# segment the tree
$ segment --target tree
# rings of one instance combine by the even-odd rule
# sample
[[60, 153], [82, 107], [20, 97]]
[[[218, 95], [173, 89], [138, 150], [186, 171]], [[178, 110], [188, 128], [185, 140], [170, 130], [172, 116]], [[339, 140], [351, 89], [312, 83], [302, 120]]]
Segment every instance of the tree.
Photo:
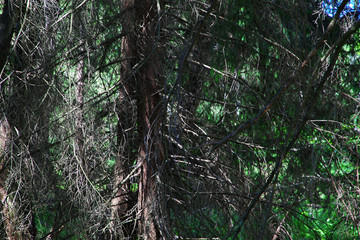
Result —
[[194, 1], [124, 0], [120, 2], [109, 0], [91, 1], [7, 1], [0, 6], [0, 79], [1, 95], [0, 148], [0, 190], [2, 205], [1, 237], [12, 239], [172, 239], [180, 238], [265, 239], [353, 238], [359, 235], [357, 215], [358, 211], [358, 117], [359, 23], [354, 1]]
[[[2, 116], [0, 133], [1, 137], [1, 186], [0, 184], [1, 192], [1, 201], [3, 204], [1, 211], [2, 211], [2, 225], [5, 230], [1, 235], [3, 237], [11, 237], [14, 231], [14, 227], [11, 221], [11, 216], [10, 212], [11, 210], [7, 203], [7, 197], [6, 182], [8, 174], [7, 163], [9, 149], [9, 145], [11, 140], [11, 130], [6, 116]], [[6, 1], [2, 9], [2, 14], [0, 20], [0, 47], [1, 51], [0, 68], [2, 72], [6, 63], [10, 47], [10, 43], [14, 30], [15, 20], [18, 15], [18, 9], [14, 7], [15, 11], [10, 11], [11, 7], [10, 3]], [[1, 100], [3, 103], [4, 93], [4, 89], [5, 88], [1, 87]], [[1, 106], [3, 110], [5, 106]]]
[[[161, 46], [160, 31], [161, 20], [160, 19], [160, 11], [161, 7], [159, 2], [148, 0], [135, 3], [131, 1], [125, 1], [123, 5], [129, 11], [125, 16], [123, 23], [123, 31], [127, 34], [122, 41], [122, 55], [125, 60], [122, 66], [122, 73], [121, 77], [124, 85], [124, 90], [120, 90], [121, 99], [126, 94], [133, 95], [136, 101], [137, 109], [138, 154], [137, 159], [137, 163], [140, 173], [138, 189], [137, 214], [139, 219], [138, 226], [139, 235], [146, 239], [155, 239], [159, 237], [155, 216], [156, 212], [155, 204], [157, 196], [157, 191], [156, 186], [158, 170], [164, 160], [164, 156], [161, 136], [159, 133], [162, 120], [163, 111], [160, 100], [160, 91], [162, 70], [162, 54], [160, 50]], [[132, 165], [128, 163], [123, 164], [123, 157], [119, 156], [117, 165], [119, 167]], [[122, 170], [118, 170], [118, 187], [121, 188]], [[118, 195], [124, 194], [118, 191]], [[136, 65], [136, 72], [133, 71]], [[119, 115], [124, 114], [123, 110]]]

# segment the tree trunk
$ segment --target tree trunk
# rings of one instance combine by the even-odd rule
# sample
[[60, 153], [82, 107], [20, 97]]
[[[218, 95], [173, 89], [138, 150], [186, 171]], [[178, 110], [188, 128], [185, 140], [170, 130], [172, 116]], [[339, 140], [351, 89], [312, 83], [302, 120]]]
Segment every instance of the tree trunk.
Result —
[[141, 164], [138, 201], [138, 211], [140, 217], [139, 228], [140, 235], [145, 239], [158, 239], [158, 235], [155, 218], [156, 214], [156, 205], [157, 201], [156, 192], [156, 177], [158, 173], [158, 166], [162, 164], [164, 157], [162, 150], [162, 146], [161, 139], [159, 135], [160, 124], [162, 119], [160, 102], [159, 89], [156, 80], [156, 68], [151, 67], [155, 65], [151, 65], [139, 80], [138, 85], [138, 119], [140, 138], [138, 164]]
[[[134, 61], [132, 58], [134, 56], [130, 43], [134, 41], [133, 34], [127, 34], [122, 40], [122, 45], [121, 54], [125, 60], [121, 64], [121, 83], [122, 87], [120, 88], [117, 106], [117, 114], [118, 118], [117, 131], [117, 139], [118, 155], [115, 162], [114, 179], [114, 195], [111, 202], [112, 210], [112, 229], [114, 237], [132, 237], [134, 228], [134, 225], [132, 221], [127, 221], [128, 216], [130, 210], [134, 204], [134, 200], [131, 195], [130, 185], [128, 176], [130, 173], [130, 169], [131, 165], [134, 160], [131, 153], [134, 147], [130, 139], [134, 139], [129, 136], [133, 131], [127, 131], [128, 129], [132, 129], [132, 114], [134, 106], [131, 102], [134, 97], [134, 92], [128, 78], [133, 81], [134, 78], [129, 78]], [[122, 24], [124, 31], [131, 31], [133, 23], [133, 11], [129, 9], [133, 6], [131, 1], [124, 1], [123, 8], [125, 11], [125, 18]]]
[[139, 149], [138, 164], [141, 164], [140, 173], [138, 200], [139, 236], [144, 239], [156, 239], [160, 238], [158, 226], [156, 221], [157, 209], [156, 183], [158, 171], [158, 166], [162, 164], [164, 157], [162, 150], [162, 146], [161, 137], [159, 136], [160, 124], [162, 120], [162, 110], [160, 102], [160, 88], [159, 83], [161, 83], [161, 55], [158, 43], [159, 39], [157, 33], [159, 30], [160, 24], [158, 17], [158, 10], [156, 5], [156, 1], [148, 0], [142, 0], [136, 8], [136, 19], [141, 23], [139, 31], [137, 34], [136, 49], [138, 54], [137, 58], [141, 61], [144, 61], [142, 66], [139, 70], [135, 80], [136, 86], [138, 115]]
[[[160, 25], [158, 13], [160, 6], [157, 6], [157, 1], [149, 0], [136, 1], [135, 6], [132, 0], [124, 0], [123, 6], [129, 9], [125, 15], [123, 23], [123, 31], [128, 34], [123, 38], [122, 45], [122, 56], [125, 60], [122, 64], [122, 79], [124, 86], [124, 91], [119, 92], [121, 97], [128, 93], [136, 99], [137, 104], [137, 127], [138, 139], [137, 148], [138, 152], [137, 163], [140, 175], [139, 178], [137, 204], [138, 234], [141, 239], [159, 239], [159, 231], [156, 220], [156, 177], [158, 173], [158, 166], [162, 164], [164, 157], [161, 140], [159, 133], [160, 124], [162, 120], [162, 110], [160, 102], [161, 65], [162, 59], [158, 45], [159, 41], [158, 36]], [[118, 214], [124, 216], [126, 210], [130, 209], [128, 196], [130, 192], [126, 184], [118, 188], [117, 198], [118, 203], [122, 202], [123, 206], [118, 205]], [[129, 173], [128, 169], [131, 164], [131, 159], [123, 159], [121, 155], [117, 160], [116, 167], [116, 181], [118, 185]]]
[[[15, 232], [16, 226], [13, 216], [11, 201], [9, 201], [6, 183], [8, 176], [8, 172], [9, 170], [7, 165], [9, 150], [9, 145], [11, 141], [11, 130], [10, 125], [6, 117], [5, 110], [3, 110], [7, 107], [2, 105], [5, 101], [0, 98], [1, 106], [1, 109], [5, 115], [0, 121], [0, 193], [2, 226], [0, 237], [9, 239], [10, 240], [19, 239]], [[11, 40], [13, 36], [15, 22], [18, 17], [19, 11], [15, 4], [11, 5], [9, 0], [5, 0], [4, 3], [3, 11], [0, 17], [0, 78], [5, 67], [11, 45]], [[0, 86], [1, 97], [3, 95], [4, 90], [2, 86]]]
[[1, 234], [1, 237], [6, 237], [9, 239], [15, 239], [14, 235], [14, 231], [15, 227], [12, 220], [11, 213], [11, 207], [8, 206], [6, 185], [6, 181], [8, 174], [8, 170], [6, 166], [6, 162], [8, 150], [8, 148], [10, 141], [10, 126], [6, 118], [7, 117], [3, 117], [0, 122], [0, 155], [1, 159], [0, 166], [0, 194], [2, 217], [3, 226], [5, 230], [5, 235]]
[[[114, 234], [122, 237], [127, 236], [132, 236], [134, 231], [134, 221], [128, 221], [128, 219], [133, 219], [132, 213], [130, 213], [131, 208], [134, 206], [135, 200], [133, 191], [129, 190], [131, 185], [129, 179], [130, 169], [132, 164], [135, 160], [133, 152], [137, 149], [134, 145], [134, 133], [133, 128], [135, 117], [133, 114], [135, 106], [131, 103], [132, 98], [129, 94], [131, 92], [127, 83], [119, 92], [117, 111], [118, 118], [117, 133], [118, 157], [117, 155], [115, 166], [115, 178], [114, 185], [115, 183], [114, 195], [112, 202], [112, 230]], [[127, 68], [123, 68], [124, 71]]]
[[[17, 174], [13, 174], [12, 184], [6, 188], [17, 192], [15, 196], [22, 196], [16, 198], [6, 197], [6, 203], [3, 207], [10, 206], [15, 210], [9, 209], [3, 209], [3, 216], [11, 223], [13, 227], [6, 226], [7, 238], [12, 239], [35, 239], [37, 234], [35, 219], [34, 206], [39, 206], [38, 197], [50, 193], [44, 189], [51, 189], [47, 186], [53, 186], [54, 181], [52, 165], [49, 158], [48, 142], [49, 136], [49, 120], [50, 116], [49, 111], [49, 83], [51, 82], [53, 69], [51, 65], [51, 58], [53, 49], [50, 22], [51, 16], [47, 6], [44, 6], [46, 14], [45, 19], [45, 28], [32, 28], [26, 36], [19, 37], [12, 53], [15, 56], [11, 58], [13, 69], [6, 69], [12, 71], [11, 78], [8, 85], [7, 94], [8, 98], [4, 107], [4, 111], [9, 123], [9, 129], [12, 129], [11, 144], [11, 148], [13, 159], [11, 163], [12, 167], [17, 168]], [[25, 18], [25, 6], [21, 15], [15, 13], [22, 7], [21, 2], [9, 1], [13, 3], [11, 9], [18, 9], [8, 13], [12, 18], [14, 23], [15, 15], [20, 18]], [[1, 187], [4, 187], [7, 168], [2, 173]], [[34, 42], [41, 43], [41, 45], [33, 45]], [[39, 66], [48, 66], [45, 70]], [[10, 212], [11, 218], [5, 215]], [[51, 2], [47, 0], [46, 5]], [[21, 19], [16, 21], [23, 22]]]

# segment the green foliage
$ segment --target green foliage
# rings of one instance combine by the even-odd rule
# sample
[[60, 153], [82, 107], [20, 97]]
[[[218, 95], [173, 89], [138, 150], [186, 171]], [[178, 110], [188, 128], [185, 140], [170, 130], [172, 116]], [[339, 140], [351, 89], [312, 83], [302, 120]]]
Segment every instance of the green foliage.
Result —
[[[58, 239], [117, 239], [122, 233], [136, 239], [138, 223], [125, 230], [121, 228], [130, 222], [142, 221], [138, 214], [146, 211], [136, 206], [144, 166], [150, 166], [149, 176], [157, 185], [148, 187], [155, 192], [150, 204], [159, 232], [180, 238], [232, 238], [231, 232], [239, 239], [272, 239], [276, 233], [280, 239], [358, 239], [359, 191], [358, 167], [360, 136], [359, 99], [360, 41], [358, 32], [349, 38], [324, 84], [320, 84], [329, 66], [340, 37], [348, 30], [353, 20], [343, 19], [337, 22], [334, 30], [317, 45], [329, 23], [319, 10], [319, 1], [266, 1], [226, 0], [208, 13], [211, 1], [168, 1], [154, 1], [161, 23], [160, 39], [156, 39], [153, 53], [161, 62], [146, 62], [148, 50], [127, 48], [122, 36], [146, 35], [147, 19], [138, 19], [132, 23], [123, 20], [137, 17], [138, 5], [123, 9], [124, 2], [102, 0], [98, 1], [58, 1], [54, 9], [54, 22], [45, 23], [47, 8], [31, 0], [31, 9], [13, 40], [14, 47], [8, 57], [8, 63], [1, 72], [1, 106], [6, 114], [14, 109], [24, 109], [11, 115], [24, 129], [13, 126], [10, 157], [5, 166], [9, 166], [8, 190], [19, 204], [33, 208], [22, 213], [26, 217], [33, 210], [38, 239], [46, 238], [53, 230]], [[146, 96], [140, 96], [142, 87], [137, 84], [143, 76], [137, 73], [153, 64], [156, 71], [145, 74], [155, 74], [162, 100], [154, 112], [148, 112], [154, 105], [139, 110]], [[114, 220], [112, 200], [117, 193], [117, 177], [128, 180], [123, 186], [129, 208], [126, 216]], [[150, 131], [143, 134], [139, 117], [145, 116], [156, 119], [155, 124], [148, 122]], [[20, 85], [25, 89], [41, 89], [41, 85], [46, 85], [45, 93], [18, 91]], [[139, 147], [146, 145], [146, 159], [138, 163]], [[134, 40], [138, 45], [151, 40], [151, 36], [141, 36]], [[129, 64], [130, 74], [124, 77], [124, 65], [133, 60], [141, 61]], [[122, 56], [126, 49], [135, 56], [126, 59]], [[134, 25], [125, 33], [122, 24]], [[152, 132], [157, 124], [161, 127], [159, 132]], [[151, 152], [158, 147], [160, 152]]]

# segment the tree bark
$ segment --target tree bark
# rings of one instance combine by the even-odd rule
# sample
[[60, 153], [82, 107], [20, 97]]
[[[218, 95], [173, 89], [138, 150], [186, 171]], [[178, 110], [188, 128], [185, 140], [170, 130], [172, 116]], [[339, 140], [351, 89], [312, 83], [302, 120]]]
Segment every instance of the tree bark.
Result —
[[[131, 165], [135, 161], [133, 151], [135, 151], [137, 147], [134, 147], [134, 135], [133, 130], [129, 132], [129, 129], [133, 129], [133, 118], [132, 114], [134, 106], [132, 106], [131, 101], [130, 90], [128, 84], [125, 84], [119, 92], [117, 111], [118, 118], [117, 131], [117, 135], [118, 155], [116, 159], [114, 174], [115, 174], [114, 185], [115, 183], [114, 195], [112, 202], [112, 228], [113, 234], [117, 237], [132, 236], [134, 231], [134, 221], [128, 221], [128, 219], [133, 217], [130, 211], [134, 204], [134, 194], [130, 189], [129, 177]], [[127, 69], [123, 67], [122, 75], [125, 76], [124, 70]]]
[[135, 93], [133, 83], [135, 79], [132, 75], [132, 68], [135, 63], [133, 48], [131, 44], [136, 41], [135, 34], [130, 34], [134, 28], [134, 14], [133, 1], [123, 1], [124, 18], [122, 22], [123, 31], [130, 32], [122, 38], [121, 54], [124, 59], [121, 64], [121, 87], [119, 91], [119, 95], [117, 101], [117, 114], [118, 118], [117, 131], [117, 137], [118, 155], [116, 159], [114, 174], [114, 181], [115, 187], [114, 192], [114, 196], [112, 200], [112, 229], [114, 237], [127, 237], [135, 239], [134, 232], [134, 221], [126, 221], [130, 218], [133, 217], [131, 211], [136, 202], [134, 194], [131, 190], [131, 185], [129, 181], [130, 177], [129, 176], [132, 163], [136, 160], [136, 155], [134, 159], [133, 153], [136, 149], [136, 142], [134, 142], [134, 122], [136, 117], [132, 114], [136, 108], [133, 103], [135, 97]]
[[145, 239], [159, 239], [159, 230], [156, 220], [158, 200], [156, 194], [156, 183], [158, 172], [158, 166], [162, 164], [164, 157], [161, 138], [159, 135], [160, 126], [162, 119], [162, 108], [160, 100], [161, 65], [162, 59], [160, 49], [158, 45], [159, 41], [157, 33], [160, 24], [158, 21], [158, 10], [156, 5], [156, 1], [147, 0], [142, 2], [138, 10], [138, 14], [137, 18], [142, 22], [143, 26], [140, 30], [136, 48], [141, 56], [149, 57], [145, 60], [144, 65], [139, 71], [136, 81], [139, 137], [140, 136], [138, 164], [141, 164], [138, 200], [139, 232], [139, 236]]
[[[9, 201], [6, 183], [8, 176], [8, 170], [7, 164], [9, 151], [9, 147], [11, 140], [11, 128], [4, 109], [7, 106], [1, 106], [4, 115], [0, 121], [0, 191], [1, 211], [2, 225], [3, 229], [1, 232], [0, 237], [6, 238], [10, 240], [20, 239], [16, 232], [16, 222], [13, 218], [13, 211], [11, 201]], [[13, 36], [15, 22], [19, 15], [19, 9], [13, 4], [11, 4], [9, 0], [5, 0], [4, 3], [3, 11], [0, 17], [0, 78], [5, 67], [11, 45], [11, 40]], [[4, 90], [0, 84], [0, 92], [3, 93]], [[4, 99], [0, 98], [0, 102], [4, 102]], [[3, 96], [1, 93], [0, 97]]]
[[[137, 217], [138, 221], [137, 225], [138, 235], [139, 239], [160, 239], [158, 225], [156, 221], [156, 177], [158, 173], [158, 167], [163, 162], [164, 156], [162, 149], [162, 143], [159, 135], [159, 131], [162, 119], [162, 110], [160, 93], [161, 87], [161, 66], [162, 58], [159, 43], [160, 30], [159, 13], [160, 7], [155, 0], [144, 0], [138, 1], [124, 0], [123, 3], [124, 8], [129, 8], [124, 18], [123, 25], [123, 31], [128, 34], [123, 38], [122, 45], [122, 56], [123, 58], [121, 79], [125, 87], [120, 93], [120, 98], [123, 98], [124, 94], [128, 93], [136, 99], [137, 115], [137, 128], [138, 138], [137, 147], [138, 151], [137, 164], [140, 173], [138, 186], [137, 209]], [[117, 198], [116, 202], [118, 207], [118, 215], [124, 216], [126, 211], [131, 208], [130, 202], [128, 198], [130, 192], [126, 185], [118, 186]], [[128, 170], [131, 163], [131, 159], [124, 159], [121, 155], [117, 160], [115, 173], [116, 183], [118, 184], [123, 181], [129, 172]], [[123, 206], [118, 205], [121, 201]]]
[[3, 117], [0, 122], [0, 158], [1, 156], [0, 163], [0, 197], [1, 203], [2, 219], [5, 235], [1, 234], [1, 237], [6, 237], [11, 240], [16, 239], [14, 235], [15, 229], [14, 223], [11, 216], [11, 208], [8, 204], [7, 197], [6, 182], [8, 174], [8, 170], [6, 164], [7, 155], [11, 137], [10, 135], [11, 131], [10, 126], [8, 122], [6, 117]]
[[[9, 129], [12, 129], [11, 144], [12, 157], [14, 155], [13, 167], [18, 168], [19, 175], [13, 176], [19, 179], [14, 179], [11, 186], [6, 189], [14, 189], [20, 197], [15, 198], [6, 197], [6, 202], [8, 205], [13, 204], [14, 211], [12, 213], [10, 221], [13, 225], [12, 229], [6, 226], [7, 238], [12, 239], [35, 239], [37, 234], [35, 219], [35, 215], [33, 207], [38, 204], [38, 197], [49, 193], [44, 189], [49, 189], [49, 185], [54, 185], [53, 169], [49, 157], [48, 143], [49, 135], [49, 120], [50, 116], [49, 101], [49, 83], [51, 82], [53, 69], [51, 64], [52, 60], [51, 58], [53, 49], [50, 22], [51, 16], [51, 12], [47, 5], [51, 1], [47, 1], [44, 7], [45, 15], [44, 23], [45, 29], [40, 26], [32, 26], [27, 35], [19, 38], [14, 47], [13, 53], [6, 52], [7, 56], [12, 53], [15, 56], [11, 58], [13, 68], [11, 76], [11, 80], [8, 85], [8, 98], [4, 107], [4, 111], [9, 123]], [[14, 30], [14, 22], [26, 24], [21, 18], [25, 18], [24, 14], [27, 10], [21, 1], [8, 1], [13, 4], [8, 13], [12, 20], [12, 33]], [[7, 220], [6, 213], [11, 210], [3, 210], [3, 215]], [[34, 42], [41, 43], [41, 45], [32, 46]], [[19, 8], [23, 7], [22, 14], [19, 14]], [[45, 70], [38, 66], [46, 66]], [[15, 22], [15, 16], [20, 19]]]

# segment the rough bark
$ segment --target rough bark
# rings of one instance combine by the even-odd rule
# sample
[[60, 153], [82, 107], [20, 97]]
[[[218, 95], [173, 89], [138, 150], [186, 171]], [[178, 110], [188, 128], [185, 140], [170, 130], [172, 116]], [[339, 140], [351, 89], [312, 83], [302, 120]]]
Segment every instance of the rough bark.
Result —
[[14, 231], [15, 227], [12, 220], [11, 213], [11, 207], [8, 206], [6, 184], [8, 174], [8, 170], [6, 166], [6, 162], [8, 150], [8, 148], [10, 141], [10, 126], [6, 118], [7, 117], [3, 117], [0, 122], [0, 158], [1, 156], [0, 163], [0, 195], [2, 216], [2, 220], [3, 226], [5, 230], [5, 235], [1, 235], [2, 237], [6, 237], [9, 239], [16, 239], [14, 235]]
[[[19, 174], [15, 176], [9, 189], [17, 191], [17, 195], [22, 196], [15, 199], [8, 197], [6, 201], [13, 204], [17, 211], [12, 213], [13, 233], [7, 234], [10, 239], [9, 235], [14, 236], [12, 239], [35, 239], [37, 234], [35, 219], [34, 206], [38, 204], [38, 196], [45, 196], [50, 193], [45, 189], [51, 189], [47, 186], [55, 186], [54, 181], [52, 165], [49, 159], [48, 141], [49, 135], [49, 84], [52, 79], [51, 55], [53, 48], [49, 19], [52, 17], [48, 14], [45, 18], [45, 30], [39, 27], [35, 27], [28, 31], [26, 36], [19, 37], [12, 53], [15, 56], [11, 58], [13, 70], [8, 86], [8, 99], [6, 99], [7, 104], [4, 108], [4, 112], [8, 118], [13, 133], [11, 141], [12, 146], [11, 149], [15, 161], [12, 162], [12, 166], [18, 169]], [[24, 4], [24, 8], [19, 18], [23, 18], [26, 11]], [[34, 46], [33, 42], [41, 42], [41, 46]], [[15, 6], [22, 7], [14, 1], [9, 1]], [[47, 69], [41, 69], [40, 66], [47, 66]], [[47, 6], [45, 6], [46, 12], [48, 11]], [[23, 22], [21, 19], [17, 22]]]
[[[2, 229], [0, 237], [9, 239], [10, 240], [20, 239], [20, 236], [16, 232], [16, 223], [13, 217], [13, 211], [11, 202], [8, 198], [8, 192], [6, 183], [8, 176], [9, 169], [7, 164], [9, 152], [9, 147], [11, 140], [11, 128], [5, 113], [4, 108], [7, 106], [1, 106], [2, 111], [5, 114], [0, 121], [0, 192]], [[14, 26], [19, 14], [18, 5], [12, 4], [10, 0], [5, 0], [4, 3], [3, 12], [0, 17], [0, 78], [3, 71], [9, 54], [9, 50], [11, 46], [11, 41], [14, 31]], [[1, 93], [0, 98], [1, 105], [3, 104], [4, 100], [2, 98], [4, 89], [0, 86]]]
[[[139, 178], [137, 204], [137, 223], [138, 237], [141, 239], [160, 239], [158, 224], [156, 221], [156, 177], [158, 173], [158, 167], [164, 160], [161, 139], [158, 134], [162, 117], [160, 90], [161, 66], [162, 59], [159, 45], [159, 8], [157, 1], [149, 0], [136, 1], [126, 0], [123, 3], [124, 8], [132, 8], [126, 14], [123, 23], [123, 31], [128, 34], [123, 38], [122, 45], [122, 56], [125, 60], [122, 64], [122, 79], [125, 91], [120, 92], [121, 99], [125, 92], [135, 92], [134, 97], [137, 103], [137, 114], [138, 150], [137, 165], [139, 168]], [[117, 200], [117, 204], [122, 203], [122, 207], [118, 207], [118, 214], [124, 216], [126, 211], [131, 207], [128, 197], [130, 189], [126, 189], [126, 185], [118, 186]], [[117, 161], [116, 166], [116, 179], [117, 185], [125, 179], [131, 159], [124, 159], [120, 156]]]
[[161, 62], [161, 53], [158, 45], [159, 41], [157, 33], [161, 24], [158, 21], [158, 10], [156, 5], [156, 1], [147, 0], [141, 2], [138, 8], [137, 17], [142, 23], [140, 30], [136, 48], [140, 56], [145, 56], [144, 65], [139, 71], [136, 81], [139, 135], [140, 135], [138, 164], [141, 164], [138, 200], [139, 234], [143, 239], [157, 239], [160, 237], [156, 219], [157, 198], [156, 193], [157, 192], [156, 185], [158, 170], [158, 166], [162, 164], [164, 158], [162, 150], [162, 143], [159, 135], [160, 125], [162, 118], [162, 110], [160, 102], [160, 94]]
[[130, 188], [129, 176], [130, 172], [130, 168], [134, 160], [132, 148], [134, 148], [133, 141], [134, 137], [133, 132], [128, 130], [132, 128], [133, 115], [132, 117], [133, 108], [129, 94], [129, 89], [127, 85], [119, 92], [117, 111], [118, 118], [117, 133], [117, 144], [119, 149], [117, 159], [116, 157], [115, 169], [114, 173], [115, 177], [114, 181], [115, 187], [114, 196], [112, 200], [112, 230], [115, 235], [123, 237], [126, 236], [132, 236], [134, 229], [134, 222], [128, 219], [133, 217], [133, 215], [130, 211], [134, 204], [134, 195]]
[[[135, 80], [131, 76], [132, 66], [134, 65], [133, 52], [131, 46], [131, 42], [135, 41], [133, 34], [126, 34], [122, 40], [122, 45], [121, 54], [125, 60], [121, 64], [121, 82], [122, 86], [119, 91], [117, 107], [118, 124], [117, 125], [117, 144], [119, 149], [115, 164], [114, 177], [114, 183], [115, 187], [114, 192], [114, 196], [111, 203], [112, 207], [112, 227], [113, 235], [123, 237], [127, 236], [129, 237], [133, 235], [134, 225], [132, 221], [126, 221], [127, 218], [131, 216], [130, 210], [134, 204], [134, 200], [131, 195], [130, 185], [129, 181], [124, 181], [130, 173], [130, 166], [134, 160], [132, 157], [132, 144], [131, 140], [134, 137], [128, 136], [134, 131], [126, 131], [132, 128], [132, 118], [131, 113], [134, 107], [131, 102], [134, 97], [134, 92], [131, 83]], [[128, 31], [131, 32], [134, 27], [133, 19], [134, 11], [132, 11], [133, 5], [133, 1], [126, 1], [122, 4], [125, 11], [125, 17], [122, 23], [124, 31]]]

